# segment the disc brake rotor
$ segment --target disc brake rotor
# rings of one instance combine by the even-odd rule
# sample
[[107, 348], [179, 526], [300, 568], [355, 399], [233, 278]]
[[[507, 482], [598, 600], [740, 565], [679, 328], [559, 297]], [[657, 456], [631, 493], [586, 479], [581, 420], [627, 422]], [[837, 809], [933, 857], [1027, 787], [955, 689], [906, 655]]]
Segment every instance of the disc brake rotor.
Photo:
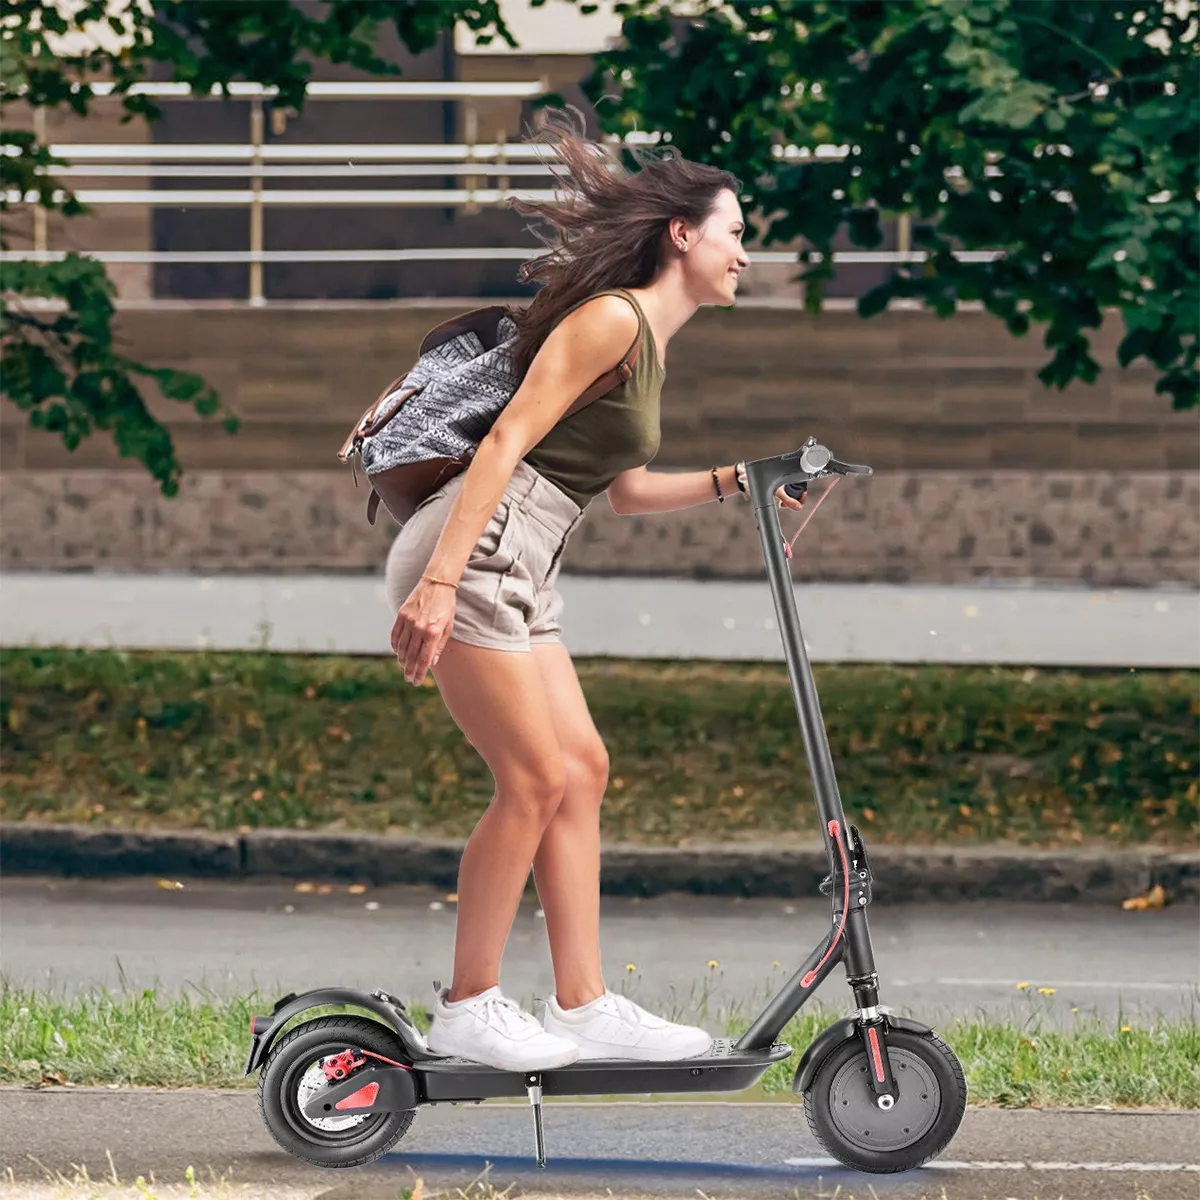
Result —
[[345, 1116], [321, 1118], [308, 1117], [305, 1113], [306, 1106], [317, 1094], [326, 1089], [329, 1085], [319, 1060], [308, 1068], [297, 1084], [297, 1109], [303, 1120], [314, 1127], [327, 1132], [340, 1132], [360, 1124], [367, 1120], [368, 1114], [349, 1114]]
[[830, 1089], [829, 1105], [832, 1121], [846, 1141], [860, 1149], [881, 1152], [901, 1150], [916, 1143], [935, 1123], [940, 1108], [941, 1096], [937, 1079], [929, 1065], [905, 1049], [889, 1048], [889, 1057], [898, 1092], [894, 1106], [889, 1110], [879, 1109], [871, 1085], [865, 1051], [848, 1062], [837, 1072]]

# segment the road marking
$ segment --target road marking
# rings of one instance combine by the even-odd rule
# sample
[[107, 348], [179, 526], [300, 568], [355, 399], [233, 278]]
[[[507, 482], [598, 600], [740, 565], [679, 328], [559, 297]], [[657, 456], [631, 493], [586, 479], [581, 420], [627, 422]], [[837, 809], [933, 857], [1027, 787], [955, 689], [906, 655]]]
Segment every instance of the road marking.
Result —
[[[1173, 991], [1179, 989], [1191, 989], [1198, 986], [1198, 981], [1191, 980], [1171, 981], [1141, 981], [1133, 982], [1111, 981], [1065, 981], [1051, 980], [1038, 980], [1038, 986], [1053, 987], [1058, 989], [1143, 990]], [[932, 979], [893, 979], [888, 981], [888, 986], [909, 987], [928, 985], [962, 986], [995, 988], [1010, 991], [1016, 990], [1012, 978], [1003, 979], [939, 977]]]
[[[1077, 1171], [1119, 1173], [1200, 1173], [1200, 1164], [1128, 1162], [1120, 1163], [1093, 1162], [993, 1161], [985, 1160], [969, 1161], [937, 1160], [924, 1165], [923, 1169], [957, 1170], [1032, 1171]], [[784, 1160], [786, 1165], [805, 1167], [840, 1168], [845, 1166], [833, 1158], [789, 1158]]]

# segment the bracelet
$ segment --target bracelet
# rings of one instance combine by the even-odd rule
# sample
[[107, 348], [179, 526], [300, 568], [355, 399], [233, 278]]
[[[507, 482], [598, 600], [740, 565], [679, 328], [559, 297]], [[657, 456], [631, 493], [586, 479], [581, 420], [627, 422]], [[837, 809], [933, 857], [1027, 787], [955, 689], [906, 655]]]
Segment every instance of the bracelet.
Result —
[[430, 575], [422, 575], [421, 579], [437, 584], [442, 584], [458, 590], [459, 584], [454, 582], [437, 578]]
[[719, 503], [723, 503], [724, 497], [720, 485], [718, 477], [718, 469], [715, 464], [711, 469], [711, 473], [715, 491]]

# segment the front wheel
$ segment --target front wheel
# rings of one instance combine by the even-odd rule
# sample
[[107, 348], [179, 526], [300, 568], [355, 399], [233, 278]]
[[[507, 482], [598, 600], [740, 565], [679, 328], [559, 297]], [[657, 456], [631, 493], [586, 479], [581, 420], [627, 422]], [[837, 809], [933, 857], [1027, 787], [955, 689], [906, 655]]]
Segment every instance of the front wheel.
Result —
[[401, 1061], [405, 1052], [398, 1038], [381, 1023], [361, 1017], [332, 1016], [319, 1018], [297, 1026], [272, 1047], [261, 1072], [259, 1087], [260, 1110], [270, 1133], [286, 1151], [316, 1166], [347, 1167], [367, 1164], [386, 1152], [406, 1133], [415, 1116], [412, 1110], [354, 1114], [325, 1118], [310, 1118], [304, 1114], [305, 1105], [328, 1084], [322, 1062], [353, 1047]]
[[892, 1173], [913, 1169], [939, 1154], [955, 1136], [965, 1111], [967, 1089], [961, 1066], [953, 1051], [934, 1033], [918, 1034], [890, 1028], [886, 1036], [889, 1059], [898, 1094], [891, 1110], [878, 1109], [872, 1089], [866, 1052], [859, 1038], [844, 1042], [825, 1057], [804, 1094], [805, 1112], [814, 1137], [829, 1154], [849, 1167], [871, 1173]]

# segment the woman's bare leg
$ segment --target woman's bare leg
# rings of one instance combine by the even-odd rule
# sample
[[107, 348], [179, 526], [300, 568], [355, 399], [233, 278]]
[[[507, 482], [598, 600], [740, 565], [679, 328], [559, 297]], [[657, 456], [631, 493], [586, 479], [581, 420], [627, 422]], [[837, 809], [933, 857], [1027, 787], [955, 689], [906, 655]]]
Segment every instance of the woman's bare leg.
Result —
[[554, 730], [554, 716], [539, 668], [532, 654], [477, 648], [452, 639], [445, 646], [433, 674], [452, 718], [489, 766], [495, 780], [496, 794], [468, 841], [460, 863], [453, 980], [448, 998], [456, 1002], [498, 984], [501, 958], [540, 840], [564, 797], [565, 768]]
[[556, 984], [556, 999], [563, 1008], [579, 1007], [604, 993], [599, 942], [600, 805], [607, 784], [608, 759], [604, 744], [595, 728], [570, 655], [562, 643], [542, 643], [533, 648], [551, 710], [554, 730], [565, 766], [565, 785], [562, 800], [543, 833], [533, 864], [536, 885], [546, 920]]

